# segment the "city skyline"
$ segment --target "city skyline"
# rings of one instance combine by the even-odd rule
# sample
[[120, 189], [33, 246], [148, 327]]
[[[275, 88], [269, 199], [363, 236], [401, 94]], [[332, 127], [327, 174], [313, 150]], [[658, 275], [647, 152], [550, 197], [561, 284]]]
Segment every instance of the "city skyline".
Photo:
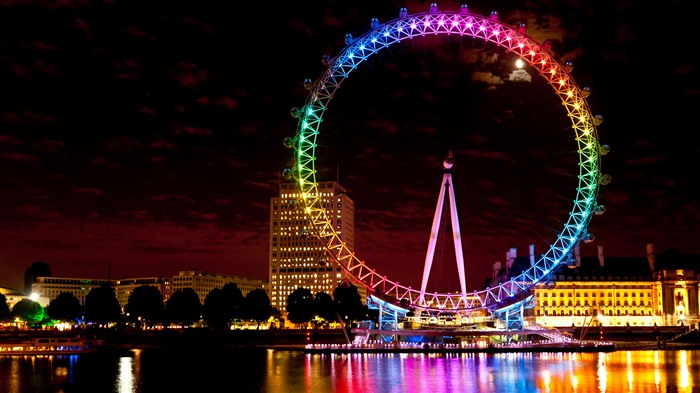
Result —
[[[346, 32], [358, 36], [370, 29], [370, 18], [395, 19], [402, 6], [412, 13], [427, 12], [428, 2], [385, 2], [381, 4], [279, 4], [261, 19], [257, 5], [240, 4], [232, 15], [216, 4], [145, 6], [121, 2], [86, 5], [3, 2], [0, 145], [0, 278], [20, 274], [36, 259], [49, 263], [57, 276], [122, 277], [169, 275], [188, 268], [233, 275], [268, 278], [269, 199], [276, 195], [282, 171], [293, 155], [281, 142], [295, 133], [296, 123], [289, 110], [305, 103], [304, 79], [319, 77], [322, 54], [334, 55], [342, 49]], [[539, 243], [563, 217], [571, 192], [571, 162], [560, 160], [568, 147], [555, 97], [535, 81], [505, 83], [514, 70], [495, 71], [486, 60], [453, 64], [424, 42], [414, 53], [387, 52], [375, 66], [346, 81], [325, 118], [329, 137], [319, 145], [319, 176], [344, 185], [355, 203], [357, 253], [373, 267], [401, 281], [419, 281], [440, 184], [442, 159], [448, 150], [455, 151], [454, 179], [467, 265], [473, 262], [471, 284], [481, 281], [512, 246], [524, 256], [530, 243]], [[528, 33], [539, 42], [549, 39], [558, 58], [575, 62], [573, 74], [580, 86], [591, 86], [590, 109], [606, 118], [598, 128], [600, 142], [612, 148], [602, 162], [603, 172], [612, 175], [612, 183], [602, 187], [598, 200], [608, 210], [589, 225], [597, 240], [581, 249], [590, 256], [600, 244], [610, 256], [644, 256], [646, 242], [691, 253], [700, 234], [696, 176], [687, 160], [698, 152], [696, 133], [683, 132], [691, 123], [698, 92], [696, 63], [683, 48], [689, 41], [689, 12], [673, 1], [655, 8], [634, 4], [597, 6], [543, 1], [524, 4], [518, 9], [501, 2], [469, 3], [470, 10], [482, 16], [498, 10], [500, 20], [513, 25], [525, 20]], [[648, 27], [665, 17], [673, 17], [679, 31], [668, 38]], [[508, 111], [529, 137], [501, 127]], [[469, 67], [466, 80], [446, 64]], [[460, 3], [438, 3], [440, 8], [457, 10]], [[660, 48], [673, 56], [650, 58]], [[470, 94], [462, 96], [453, 86], [463, 86]], [[269, 33], [257, 36], [261, 22]], [[502, 56], [493, 65], [505, 66]]]

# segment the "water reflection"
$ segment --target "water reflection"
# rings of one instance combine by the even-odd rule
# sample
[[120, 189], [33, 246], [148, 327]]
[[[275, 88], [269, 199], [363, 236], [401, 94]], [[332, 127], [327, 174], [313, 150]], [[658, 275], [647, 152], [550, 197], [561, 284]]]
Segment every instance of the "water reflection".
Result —
[[689, 370], [687, 359], [687, 351], [680, 351], [678, 354], [680, 359], [679, 364], [679, 381], [680, 385], [679, 385], [681, 389], [686, 390], [693, 384], [691, 376]]
[[599, 355], [598, 353], [597, 369], [598, 391], [602, 393], [606, 393], [607, 381], [607, 371], [605, 361], [605, 355], [601, 353]]
[[[462, 391], [495, 392], [592, 392], [652, 392], [675, 391], [682, 393], [698, 392], [693, 375], [700, 375], [700, 351], [627, 351], [608, 353], [499, 354], [495, 355], [477, 354], [445, 355], [411, 354], [396, 355], [380, 354], [357, 354], [305, 355], [297, 367], [294, 356], [271, 351], [268, 355], [269, 371], [265, 385], [272, 393], [303, 392], [425, 392], [436, 393]], [[293, 372], [298, 366], [300, 373]]]
[[141, 358], [142, 350], [135, 349], [126, 354], [118, 357], [118, 366], [114, 384], [116, 393], [136, 393], [141, 392], [139, 382], [141, 379], [140, 373], [141, 369]]
[[119, 360], [119, 365], [118, 372], [115, 384], [119, 393], [133, 393], [134, 391], [133, 359], [130, 357], [121, 357]]
[[166, 391], [197, 391], [294, 393], [299, 392], [364, 392], [368, 393], [419, 392], [436, 393], [461, 391], [478, 392], [547, 393], [571, 392], [592, 393], [655, 393], [664, 392], [697, 393], [700, 389], [700, 351], [620, 351], [611, 353], [471, 354], [307, 354], [291, 351], [260, 350], [211, 352], [204, 350], [185, 353], [179, 350], [160, 351], [147, 349], [123, 355], [22, 356], [0, 357], [0, 392], [19, 393], [42, 391], [52, 393], [83, 392], [148, 393]]

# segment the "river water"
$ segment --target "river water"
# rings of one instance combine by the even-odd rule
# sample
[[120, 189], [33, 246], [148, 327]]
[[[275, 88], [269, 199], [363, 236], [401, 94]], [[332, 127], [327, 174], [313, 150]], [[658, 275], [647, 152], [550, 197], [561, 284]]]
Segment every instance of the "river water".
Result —
[[367, 393], [380, 392], [511, 392], [515, 393], [556, 392], [669, 392], [700, 393], [700, 350], [669, 350], [619, 351], [604, 353], [523, 353], [499, 354], [308, 354], [298, 351], [255, 349], [181, 350], [156, 348], [118, 352], [102, 351], [86, 354], [66, 356], [28, 356], [0, 357], [0, 392], [15, 393], [35, 392], [48, 393], [89, 392], [93, 393], [252, 392], [286, 393], [357, 392]]

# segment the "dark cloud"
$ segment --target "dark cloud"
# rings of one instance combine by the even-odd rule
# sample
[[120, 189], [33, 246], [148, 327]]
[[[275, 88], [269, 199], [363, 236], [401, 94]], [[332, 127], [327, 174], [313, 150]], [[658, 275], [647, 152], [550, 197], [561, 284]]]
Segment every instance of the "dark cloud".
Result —
[[[291, 163], [292, 154], [282, 146], [282, 138], [294, 135], [297, 125], [289, 109], [305, 105], [304, 79], [317, 79], [323, 70], [321, 56], [340, 52], [346, 32], [358, 37], [368, 30], [371, 17], [384, 22], [397, 17], [400, 6], [414, 12], [426, 11], [429, 3], [419, 1], [279, 3], [260, 18], [260, 4], [242, 2], [232, 13], [225, 2], [178, 3], [2, 1], [0, 17], [0, 130], [0, 262], [24, 265], [39, 259], [50, 262], [56, 274], [103, 277], [111, 263], [114, 276], [169, 275], [179, 268], [196, 267], [222, 273], [267, 277], [269, 198], [277, 193], [281, 169]], [[535, 242], [540, 253], [568, 213], [578, 170], [568, 159], [578, 148], [565, 130], [569, 121], [557, 98], [537, 74], [512, 68], [510, 54], [475, 40], [438, 40], [424, 36], [402, 46], [384, 50], [353, 73], [330, 103], [318, 142], [318, 178], [341, 180], [355, 201], [357, 254], [373, 267], [405, 283], [419, 279], [442, 174], [442, 160], [448, 149], [455, 152], [454, 184], [467, 263], [484, 275], [511, 245], [524, 251]], [[697, 133], [692, 132], [697, 101], [697, 63], [691, 56], [690, 14], [679, 1], [656, 7], [634, 2], [595, 4], [589, 2], [529, 1], [518, 4], [500, 1], [468, 5], [483, 16], [497, 9], [500, 20], [512, 25], [524, 23], [531, 38], [552, 41], [552, 52], [563, 61], [573, 61], [577, 84], [593, 88], [588, 105], [606, 118], [598, 130], [601, 141], [612, 145], [611, 153], [603, 158], [603, 168], [614, 180], [598, 196], [608, 211], [590, 223], [597, 242], [583, 250], [592, 254], [601, 243], [609, 255], [643, 255], [646, 241], [691, 252], [698, 234], [698, 180], [687, 160], [698, 153]], [[648, 25], [663, 16], [680, 19], [674, 39], [667, 39]], [[672, 55], [656, 62], [648, 56], [659, 48]], [[447, 258], [451, 244], [446, 241], [442, 249]], [[457, 2], [439, 6], [458, 9]]]

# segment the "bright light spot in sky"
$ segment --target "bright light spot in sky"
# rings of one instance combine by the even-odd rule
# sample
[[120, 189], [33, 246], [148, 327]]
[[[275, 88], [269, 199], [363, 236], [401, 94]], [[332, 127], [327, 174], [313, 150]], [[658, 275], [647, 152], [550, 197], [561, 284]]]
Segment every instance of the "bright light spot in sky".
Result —
[[515, 63], [515, 66], [520, 69], [524, 67], [524, 63], [522, 59], [517, 59]]

